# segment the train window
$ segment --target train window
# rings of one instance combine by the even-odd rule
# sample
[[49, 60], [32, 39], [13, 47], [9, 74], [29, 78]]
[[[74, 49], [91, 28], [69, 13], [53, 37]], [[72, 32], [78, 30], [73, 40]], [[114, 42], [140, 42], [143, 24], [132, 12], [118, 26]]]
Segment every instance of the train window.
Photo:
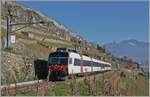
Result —
[[101, 67], [104, 68], [105, 66], [105, 64], [101, 64]]
[[101, 67], [101, 63], [99, 63], [99, 67]]
[[105, 64], [105, 68], [106, 67], [109, 65]]
[[102, 63], [101, 66], [102, 68], [106, 66]]
[[106, 67], [110, 67], [111, 66], [107, 64]]
[[91, 66], [91, 61], [87, 61], [87, 65], [90, 66]]
[[99, 67], [99, 63], [97, 61], [97, 67]]
[[83, 62], [83, 66], [87, 66], [87, 63], [84, 59]]
[[98, 67], [98, 63], [96, 61], [95, 63], [95, 67]]
[[98, 63], [96, 61], [96, 65], [98, 68]]
[[74, 65], [79, 66], [81, 65], [81, 60], [79, 59], [74, 59]]
[[95, 67], [96, 66], [96, 62], [93, 62], [93, 66]]
[[92, 62], [91, 64], [91, 61], [89, 61], [83, 60], [83, 66], [91, 66]]
[[101, 65], [101, 64], [97, 62], [93, 62], [93, 66], [96, 67], [100, 67]]

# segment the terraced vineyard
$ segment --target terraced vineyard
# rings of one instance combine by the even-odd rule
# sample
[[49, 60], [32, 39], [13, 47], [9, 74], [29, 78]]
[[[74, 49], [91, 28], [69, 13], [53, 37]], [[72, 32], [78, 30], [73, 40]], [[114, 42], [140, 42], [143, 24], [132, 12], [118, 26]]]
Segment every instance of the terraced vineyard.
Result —
[[[68, 96], [75, 95], [88, 96], [93, 95], [107, 96], [111, 96], [115, 95], [115, 96], [119, 95], [130, 96], [138, 96], [142, 95], [147, 96], [149, 95], [148, 88], [148, 80], [143, 77], [144, 76], [138, 75], [133, 75], [132, 72], [128, 72], [127, 70], [117, 70], [113, 71], [109, 71], [104, 73], [100, 73], [96, 75], [87, 76], [81, 77], [77, 77], [74, 79], [69, 79], [65, 81], [63, 81], [49, 82], [48, 87], [48, 96]], [[10, 95], [29, 96], [33, 96], [35, 95], [44, 96], [46, 92], [46, 81], [44, 81], [40, 84], [39, 85], [38, 90], [37, 92], [37, 88], [35, 85], [30, 87], [28, 87], [28, 91], [17, 89], [16, 94], [12, 92], [6, 92], [2, 95]], [[76, 83], [71, 84], [73, 83], [75, 79], [76, 81]], [[76, 86], [76, 87], [73, 86], [77, 85]], [[142, 80], [142, 84], [141, 82]], [[144, 80], [144, 84], [143, 82]], [[141, 88], [142, 86], [143, 88]], [[144, 90], [142, 89], [144, 88]]]

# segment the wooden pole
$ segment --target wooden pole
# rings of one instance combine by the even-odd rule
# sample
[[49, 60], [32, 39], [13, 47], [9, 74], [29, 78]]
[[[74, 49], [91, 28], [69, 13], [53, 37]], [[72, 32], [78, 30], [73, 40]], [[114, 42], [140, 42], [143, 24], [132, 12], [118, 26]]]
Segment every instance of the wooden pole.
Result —
[[39, 86], [39, 79], [37, 77], [36, 88], [36, 96], [38, 96]]
[[49, 83], [49, 79], [51, 72], [49, 69], [48, 74], [46, 84], [45, 88], [45, 92], [44, 96], [48, 96], [48, 88], [49, 84], [47, 83]]

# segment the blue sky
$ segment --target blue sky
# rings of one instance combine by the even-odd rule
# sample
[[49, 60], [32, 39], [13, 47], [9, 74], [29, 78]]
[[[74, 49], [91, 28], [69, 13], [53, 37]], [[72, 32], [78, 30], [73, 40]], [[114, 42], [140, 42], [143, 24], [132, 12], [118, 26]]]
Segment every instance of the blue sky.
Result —
[[111, 42], [115, 41], [117, 42], [122, 40], [133, 39], [144, 41], [148, 42], [149, 26], [148, 6], [148, 2], [104, 2], [100, 1], [94, 2], [60, 2], [40, 1], [36, 2], [32, 1], [20, 1], [19, 3], [23, 4], [24, 6], [29, 7], [35, 10], [37, 10], [45, 14], [46, 15], [55, 19], [66, 26], [72, 31], [82, 36], [87, 40], [91, 42], [94, 42], [102, 44]]

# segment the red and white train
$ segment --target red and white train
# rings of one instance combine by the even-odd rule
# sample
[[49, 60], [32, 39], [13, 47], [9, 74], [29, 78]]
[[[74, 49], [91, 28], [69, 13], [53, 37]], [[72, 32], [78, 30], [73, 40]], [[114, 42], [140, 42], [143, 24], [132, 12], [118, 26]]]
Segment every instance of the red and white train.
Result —
[[83, 55], [82, 55], [75, 51], [70, 49], [64, 48], [59, 48], [55, 51], [57, 52], [50, 53], [48, 60], [49, 71], [50, 69], [54, 75], [55, 74], [58, 77], [66, 77], [64, 76], [74, 74], [78, 75], [81, 75], [88, 72], [89, 73], [99, 72], [111, 70], [111, 65], [110, 63], [99, 60]]

